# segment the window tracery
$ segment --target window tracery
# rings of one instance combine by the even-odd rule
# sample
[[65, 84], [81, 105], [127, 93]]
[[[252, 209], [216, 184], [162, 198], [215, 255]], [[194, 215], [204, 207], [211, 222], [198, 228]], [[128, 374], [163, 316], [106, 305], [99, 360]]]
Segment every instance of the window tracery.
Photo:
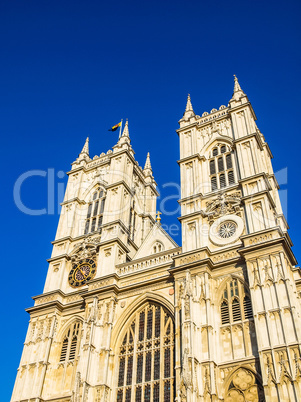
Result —
[[231, 148], [227, 145], [223, 144], [222, 145], [218, 144], [212, 151], [209, 162], [209, 170], [211, 186], [211, 191], [223, 188], [230, 185], [235, 184], [235, 180], [236, 182], [233, 166], [233, 157]]
[[221, 304], [221, 321], [222, 325], [226, 324], [235, 323], [239, 321], [245, 320], [249, 320], [253, 319], [252, 307], [251, 300], [248, 294], [246, 294], [244, 287], [238, 279], [234, 279], [227, 283], [223, 293], [223, 296]]
[[62, 347], [60, 357], [60, 362], [71, 361], [75, 359], [78, 351], [79, 337], [80, 326], [80, 322], [75, 322], [74, 324], [70, 326], [65, 335], [62, 343]]
[[173, 387], [174, 381], [174, 326], [171, 315], [161, 306], [149, 302], [143, 309], [135, 313], [123, 338], [119, 351], [119, 366], [117, 386], [117, 402], [159, 401], [170, 402], [174, 399]]
[[225, 398], [225, 402], [240, 401], [255, 401], [262, 402], [265, 400], [263, 390], [261, 386], [256, 378], [252, 372], [243, 368], [239, 368], [233, 376], [232, 380], [229, 387]]
[[105, 201], [105, 194], [103, 190], [99, 188], [93, 193], [91, 201], [88, 206], [87, 216], [86, 218], [85, 229], [84, 234], [86, 234], [100, 230], [101, 226], [102, 226], [103, 216]]

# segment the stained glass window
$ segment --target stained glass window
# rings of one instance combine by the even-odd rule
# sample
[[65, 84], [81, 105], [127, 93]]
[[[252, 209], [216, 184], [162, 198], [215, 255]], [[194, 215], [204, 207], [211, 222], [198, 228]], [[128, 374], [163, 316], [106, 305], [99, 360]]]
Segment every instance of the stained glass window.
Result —
[[170, 315], [163, 307], [158, 305], [149, 303], [134, 314], [123, 336], [119, 350], [119, 367], [116, 397], [117, 402], [143, 402], [150, 401], [154, 402], [174, 400], [174, 324]]

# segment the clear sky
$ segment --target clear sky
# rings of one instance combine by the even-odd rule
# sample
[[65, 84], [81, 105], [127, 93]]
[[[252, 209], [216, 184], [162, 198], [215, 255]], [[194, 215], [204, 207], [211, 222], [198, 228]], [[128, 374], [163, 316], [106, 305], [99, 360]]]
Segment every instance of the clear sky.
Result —
[[[111, 148], [117, 142], [117, 133], [110, 133], [107, 128], [128, 117], [131, 140], [139, 164], [144, 165], [146, 153], [150, 152], [154, 175], [161, 195], [158, 206], [166, 196], [173, 197], [164, 205], [168, 212], [176, 209], [178, 196], [174, 187], [166, 187], [166, 183], [179, 183], [179, 148], [176, 130], [186, 104], [187, 93], [190, 93], [195, 113], [200, 114], [228, 103], [233, 91], [233, 74], [237, 75], [241, 85], [251, 101], [258, 118], [258, 125], [269, 144], [274, 156], [273, 164], [280, 184], [296, 258], [300, 257], [301, 236], [300, 231], [300, 98], [300, 1], [170, 1], [89, 1], [1, 0], [0, 5], [0, 104], [2, 216], [2, 285], [4, 289], [1, 338], [3, 366], [2, 371], [1, 401], [9, 401], [21, 354], [29, 317], [24, 309], [33, 305], [31, 297], [42, 292], [48, 266], [46, 259], [50, 257], [58, 219], [57, 210], [66, 176], [60, 172], [67, 172], [83, 146], [86, 137], [90, 136], [90, 153], [92, 157]], [[20, 190], [25, 205], [33, 209], [46, 208], [47, 214], [33, 216], [21, 212], [14, 203], [13, 188], [19, 176], [32, 169], [47, 173], [46, 177], [38, 176], [27, 179]], [[47, 184], [53, 171], [55, 195], [47, 201]], [[178, 212], [162, 217], [162, 224], [178, 224]], [[180, 235], [174, 234], [175, 241], [181, 243]]]

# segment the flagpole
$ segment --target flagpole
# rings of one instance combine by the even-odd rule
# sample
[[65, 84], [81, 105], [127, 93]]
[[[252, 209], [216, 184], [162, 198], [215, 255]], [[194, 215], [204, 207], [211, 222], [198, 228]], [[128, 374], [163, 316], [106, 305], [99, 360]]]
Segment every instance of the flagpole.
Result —
[[119, 138], [120, 139], [122, 131], [122, 125], [123, 119], [121, 119], [121, 123], [120, 127]]

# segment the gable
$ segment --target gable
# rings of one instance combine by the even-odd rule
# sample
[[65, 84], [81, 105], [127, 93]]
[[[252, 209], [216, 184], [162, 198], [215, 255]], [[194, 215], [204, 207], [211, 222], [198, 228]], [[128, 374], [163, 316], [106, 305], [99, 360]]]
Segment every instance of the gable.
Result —
[[150, 255], [169, 250], [179, 247], [177, 244], [168, 234], [161, 226], [160, 224], [156, 223], [151, 230], [137, 251], [133, 258], [133, 260], [146, 257]]

